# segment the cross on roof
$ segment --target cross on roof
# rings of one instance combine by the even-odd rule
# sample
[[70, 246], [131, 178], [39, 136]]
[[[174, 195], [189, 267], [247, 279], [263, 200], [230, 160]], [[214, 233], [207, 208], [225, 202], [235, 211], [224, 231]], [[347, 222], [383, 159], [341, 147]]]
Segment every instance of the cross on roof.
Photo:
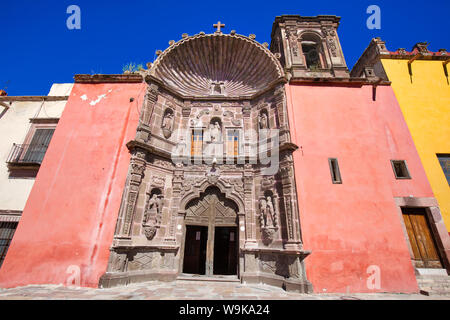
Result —
[[219, 20], [217, 24], [213, 24], [213, 27], [216, 28], [217, 28], [216, 33], [221, 33], [221, 27], [225, 27], [225, 24], [222, 24]]

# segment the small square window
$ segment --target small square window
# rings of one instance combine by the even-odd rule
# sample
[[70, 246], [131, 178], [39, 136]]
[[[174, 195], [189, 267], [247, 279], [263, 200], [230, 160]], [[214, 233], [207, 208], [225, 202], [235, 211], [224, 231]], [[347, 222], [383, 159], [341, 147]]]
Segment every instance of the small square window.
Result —
[[391, 160], [391, 162], [396, 179], [411, 179], [407, 165], [405, 160]]
[[342, 181], [338, 163], [338, 160], [335, 158], [329, 158], [328, 160], [329, 162], [330, 170], [333, 184], [342, 184]]

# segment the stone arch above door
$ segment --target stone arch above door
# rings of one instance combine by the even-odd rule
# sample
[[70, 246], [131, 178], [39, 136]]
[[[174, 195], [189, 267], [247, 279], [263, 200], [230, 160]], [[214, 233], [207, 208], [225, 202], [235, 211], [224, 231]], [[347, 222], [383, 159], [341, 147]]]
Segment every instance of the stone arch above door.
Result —
[[210, 186], [204, 192], [200, 193], [200, 197], [191, 200], [187, 203], [185, 221], [187, 223], [202, 224], [207, 225], [214, 220], [214, 225], [237, 225], [238, 221], [237, 214], [239, 209], [237, 205], [234, 201], [229, 199], [222, 193], [218, 187]]
[[203, 193], [205, 193], [208, 188], [215, 188], [226, 198], [233, 202], [237, 206], [236, 213], [238, 215], [245, 215], [245, 207], [243, 197], [243, 181], [241, 177], [221, 177], [214, 180], [206, 176], [198, 176], [196, 177], [188, 177], [184, 178], [183, 185], [181, 189], [181, 200], [179, 206], [179, 214], [185, 214], [189, 203], [193, 200], [201, 197]]

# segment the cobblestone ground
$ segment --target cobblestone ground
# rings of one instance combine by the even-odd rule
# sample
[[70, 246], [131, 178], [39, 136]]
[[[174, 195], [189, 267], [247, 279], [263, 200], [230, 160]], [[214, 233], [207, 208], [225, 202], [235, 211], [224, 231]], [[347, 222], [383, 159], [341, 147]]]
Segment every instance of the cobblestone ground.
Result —
[[280, 288], [264, 285], [246, 285], [238, 283], [195, 281], [177, 281], [172, 283], [156, 282], [149, 282], [114, 288], [102, 289], [71, 287], [65, 287], [61, 285], [35, 285], [6, 289], [0, 289], [0, 300], [56, 300], [129, 300], [142, 300], [146, 299], [155, 300], [251, 300], [374, 300], [450, 300], [450, 296], [434, 295], [427, 296], [418, 294], [302, 294], [287, 292]]

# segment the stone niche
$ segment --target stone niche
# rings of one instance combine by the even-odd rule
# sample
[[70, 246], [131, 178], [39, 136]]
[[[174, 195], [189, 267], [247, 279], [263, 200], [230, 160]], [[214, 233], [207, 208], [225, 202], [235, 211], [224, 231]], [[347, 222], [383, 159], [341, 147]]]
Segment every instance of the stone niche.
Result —
[[[148, 89], [135, 139], [127, 143], [131, 156], [129, 170], [120, 208], [107, 271], [100, 279], [100, 287], [108, 287], [152, 280], [173, 281], [192, 270], [200, 277], [228, 276], [246, 283], [265, 283], [300, 292], [311, 292], [312, 288], [305, 275], [304, 260], [310, 252], [303, 251], [293, 169], [292, 153], [297, 147], [291, 143], [286, 111], [285, 80], [281, 66], [272, 53], [253, 39], [242, 36], [217, 34], [213, 35], [199, 35], [183, 38], [175, 51], [171, 47], [161, 54], [147, 75]], [[255, 86], [250, 86], [251, 70], [239, 69], [248, 62], [229, 64], [223, 61], [216, 66], [236, 68], [240, 70], [221, 70], [221, 74], [233, 75], [232, 79], [212, 79], [206, 83], [176, 83], [172, 78], [177, 70], [185, 70], [190, 65], [174, 66], [188, 58], [192, 48], [205, 46], [204, 50], [224, 50], [225, 43], [237, 45], [242, 42], [249, 51], [254, 53], [256, 60], [266, 61], [267, 74], [262, 73]], [[261, 163], [261, 150], [277, 156], [268, 164]], [[204, 37], [213, 37], [215, 46], [210, 46]], [[221, 269], [218, 264], [227, 264], [227, 271]], [[208, 69], [200, 67], [191, 72]], [[218, 86], [212, 91], [211, 84]], [[224, 52], [223, 57], [232, 57]]]

